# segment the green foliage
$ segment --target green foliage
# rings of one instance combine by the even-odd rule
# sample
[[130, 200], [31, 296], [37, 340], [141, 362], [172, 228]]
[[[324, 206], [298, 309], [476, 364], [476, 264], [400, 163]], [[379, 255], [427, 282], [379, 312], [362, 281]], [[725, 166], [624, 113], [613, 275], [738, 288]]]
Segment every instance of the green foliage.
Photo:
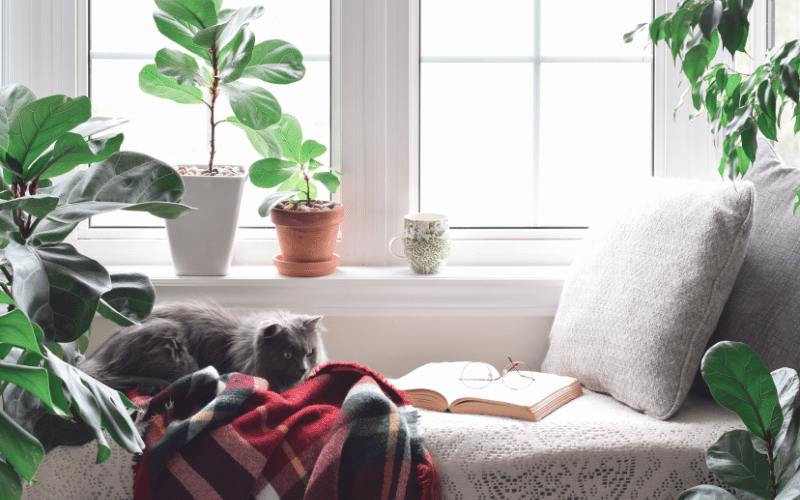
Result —
[[339, 173], [334, 171], [316, 171], [323, 165], [315, 159], [327, 152], [325, 146], [314, 140], [303, 141], [302, 131], [299, 121], [291, 115], [283, 114], [280, 121], [259, 134], [247, 135], [253, 145], [265, 158], [257, 161], [250, 166], [249, 175], [251, 181], [256, 187], [267, 188], [279, 187], [277, 192], [271, 194], [264, 199], [258, 210], [259, 214], [265, 218], [278, 203], [296, 196], [309, 202], [317, 196], [318, 189], [312, 181], [321, 182], [332, 194], [340, 187]]
[[[630, 43], [638, 32], [646, 30], [653, 45], [664, 41], [675, 62], [679, 61], [688, 86], [685, 95], [691, 94], [694, 118], [705, 111], [713, 133], [722, 138], [722, 154], [719, 170], [720, 174], [733, 179], [746, 173], [751, 163], [755, 160], [757, 130], [770, 140], [777, 140], [777, 131], [786, 102], [800, 103], [800, 41], [795, 40], [773, 49], [767, 55], [767, 61], [749, 74], [743, 74], [725, 64], [713, 62], [719, 45], [732, 56], [737, 52], [746, 52], [749, 29], [748, 15], [754, 0], [681, 0], [674, 12], [664, 14], [624, 35], [623, 40]], [[800, 114], [795, 113], [795, 134], [800, 130]]]
[[[120, 152], [123, 134], [86, 139], [88, 135], [100, 133], [124, 121], [90, 117], [90, 102], [86, 97], [72, 98], [60, 95], [37, 99], [30, 90], [18, 84], [0, 88], [0, 165], [4, 169], [0, 185], [0, 342], [0, 396], [4, 402], [0, 414], [0, 498], [19, 499], [23, 490], [20, 476], [30, 482], [46, 451], [60, 444], [79, 444], [93, 439], [98, 442], [98, 463], [108, 458], [110, 451], [104, 430], [119, 444], [131, 452], [140, 452], [144, 445], [126, 409], [134, 407], [126, 398], [72, 366], [88, 343], [88, 331], [96, 312], [124, 326], [136, 323], [151, 313], [156, 291], [146, 276], [138, 274], [111, 274], [99, 263], [83, 255], [63, 240], [79, 222], [93, 215], [116, 210], [145, 211], [162, 218], [175, 218], [192, 209], [179, 203], [184, 191], [180, 176], [168, 165], [140, 153]], [[55, 185], [47, 180], [69, 172], [73, 174]], [[90, 169], [75, 171], [76, 166], [94, 162]]]
[[748, 430], [735, 430], [726, 433], [706, 451], [706, 465], [719, 479], [736, 490], [736, 495], [715, 486], [703, 485], [684, 491], [678, 499], [693, 499], [746, 500], [754, 498], [781, 499], [798, 498], [800, 491], [800, 413], [795, 414], [795, 403], [800, 385], [796, 371], [789, 368], [782, 368], [769, 373], [758, 355], [744, 343], [720, 342], [708, 350], [702, 360], [701, 373], [716, 401], [738, 414]]
[[[222, 1], [206, 0], [154, 0], [158, 9], [153, 15], [158, 31], [186, 51], [165, 48], [157, 52], [155, 63], [144, 66], [139, 75], [139, 87], [146, 93], [185, 104], [207, 104], [211, 113], [210, 126], [211, 147], [209, 170], [213, 167], [215, 148], [214, 130], [217, 124], [227, 121], [243, 128], [253, 143], [255, 134], [280, 120], [282, 112], [279, 102], [261, 83], [288, 85], [299, 80], [306, 74], [302, 55], [296, 47], [282, 40], [270, 40], [256, 44], [253, 33], [248, 29], [248, 24], [263, 14], [263, 6], [246, 7], [233, 11], [221, 8]], [[216, 100], [221, 92], [227, 97], [236, 118], [215, 122], [214, 115]], [[257, 80], [256, 85], [241, 82], [242, 77]], [[261, 153], [260, 146], [255, 143], [256, 150]], [[209, 96], [208, 103], [204, 99], [204, 94]], [[0, 127], [0, 142], [3, 136]]]

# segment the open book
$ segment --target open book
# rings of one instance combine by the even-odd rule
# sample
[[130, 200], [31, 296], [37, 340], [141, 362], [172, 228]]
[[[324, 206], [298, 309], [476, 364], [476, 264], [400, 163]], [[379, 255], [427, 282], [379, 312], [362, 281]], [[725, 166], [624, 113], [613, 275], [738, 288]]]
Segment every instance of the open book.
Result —
[[515, 390], [507, 387], [502, 380], [498, 380], [481, 389], [475, 389], [465, 386], [460, 379], [463, 368], [469, 362], [443, 362], [427, 364], [394, 381], [394, 387], [402, 389], [415, 407], [436, 411], [449, 411], [453, 413], [496, 415], [538, 421], [559, 407], [582, 394], [582, 389], [579, 381], [573, 378], [558, 375], [530, 372], [535, 380], [526, 388]]

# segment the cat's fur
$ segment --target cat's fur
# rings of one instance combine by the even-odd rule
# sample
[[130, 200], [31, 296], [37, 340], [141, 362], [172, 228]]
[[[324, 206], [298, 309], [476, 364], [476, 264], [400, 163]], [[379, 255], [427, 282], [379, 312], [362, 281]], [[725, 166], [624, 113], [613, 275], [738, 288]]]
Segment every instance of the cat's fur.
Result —
[[235, 372], [261, 377], [269, 381], [271, 390], [282, 392], [300, 384], [315, 367], [328, 361], [321, 339], [322, 326], [318, 323], [321, 318], [280, 311], [261, 312], [237, 317], [216, 303], [181, 302], [156, 306], [151, 314], [142, 324], [123, 328], [114, 334], [95, 352], [76, 366], [116, 390], [135, 388], [147, 394], [155, 394], [182, 376], [212, 364], [220, 374]]

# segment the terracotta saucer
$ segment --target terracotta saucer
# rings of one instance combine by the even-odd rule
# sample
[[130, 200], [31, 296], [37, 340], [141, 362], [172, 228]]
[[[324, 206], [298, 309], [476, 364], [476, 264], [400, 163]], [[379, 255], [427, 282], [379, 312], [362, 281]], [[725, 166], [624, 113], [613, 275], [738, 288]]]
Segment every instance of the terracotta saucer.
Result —
[[273, 262], [279, 273], [286, 276], [301, 277], [317, 277], [332, 274], [340, 263], [340, 256], [337, 254], [333, 254], [333, 258], [325, 261], [311, 262], [290, 262], [284, 260], [282, 254], [278, 254], [273, 257]]

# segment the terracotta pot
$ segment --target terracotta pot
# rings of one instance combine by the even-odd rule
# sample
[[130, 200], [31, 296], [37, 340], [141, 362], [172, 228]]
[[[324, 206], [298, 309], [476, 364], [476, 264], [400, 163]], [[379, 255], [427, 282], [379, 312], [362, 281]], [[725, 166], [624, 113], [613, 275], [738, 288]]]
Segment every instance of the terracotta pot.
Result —
[[166, 220], [166, 224], [175, 273], [179, 275], [199, 276], [206, 275], [219, 276], [228, 274], [231, 261], [242, 195], [247, 179], [246, 175], [232, 177], [214, 176], [181, 176], [186, 189], [182, 203], [198, 209], [176, 219]]
[[[334, 253], [339, 226], [344, 218], [344, 206], [337, 205], [330, 210], [307, 212], [277, 209], [271, 210], [271, 219], [276, 227], [281, 253], [279, 260], [285, 263], [311, 263], [330, 262], [339, 259]], [[308, 276], [308, 273], [302, 274], [302, 270], [294, 271], [300, 266], [287, 266], [283, 265], [278, 267], [279, 273], [291, 276]], [[326, 266], [330, 270], [325, 274], [330, 274], [335, 270], [335, 266]]]

